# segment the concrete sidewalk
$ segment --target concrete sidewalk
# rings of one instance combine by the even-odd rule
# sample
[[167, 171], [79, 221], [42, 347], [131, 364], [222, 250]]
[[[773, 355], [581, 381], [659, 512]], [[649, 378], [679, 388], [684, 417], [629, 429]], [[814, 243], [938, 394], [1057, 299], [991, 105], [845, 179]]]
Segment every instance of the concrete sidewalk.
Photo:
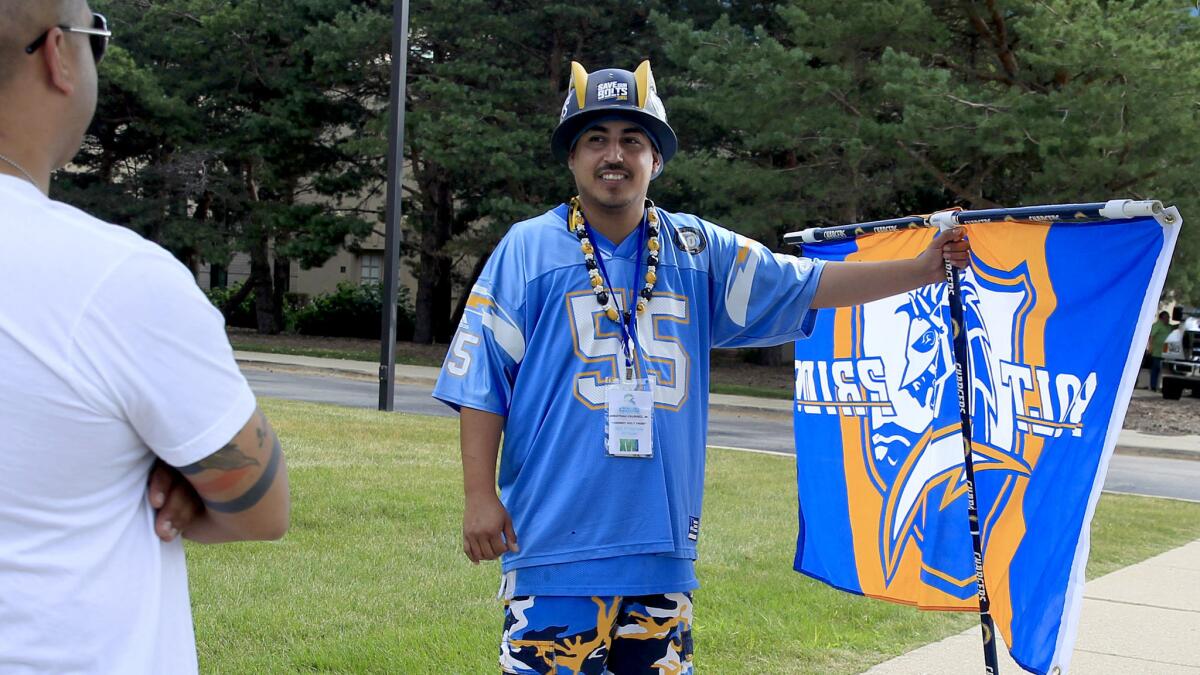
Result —
[[[251, 366], [321, 372], [353, 377], [378, 379], [379, 367], [378, 363], [325, 358], [266, 353], [235, 351], [237, 362]], [[1163, 436], [1128, 430], [1121, 430], [1116, 451], [1123, 454], [1140, 454], [1200, 460], [1200, 436]], [[791, 416], [792, 406], [789, 400], [718, 394], [710, 394], [710, 407], [714, 410], [765, 415]], [[396, 369], [396, 381], [404, 383], [434, 385], [440, 370], [435, 367], [404, 365], [397, 364]], [[1135, 395], [1148, 395], [1147, 392], [1138, 391]]]
[[[1087, 582], [1070, 672], [1091, 675], [1200, 675], [1200, 541], [1196, 541], [1142, 562]], [[863, 675], [955, 675], [984, 672], [980, 628], [976, 626], [965, 632], [915, 650], [874, 667]], [[999, 672], [1005, 674], [1024, 672], [1000, 645]]]

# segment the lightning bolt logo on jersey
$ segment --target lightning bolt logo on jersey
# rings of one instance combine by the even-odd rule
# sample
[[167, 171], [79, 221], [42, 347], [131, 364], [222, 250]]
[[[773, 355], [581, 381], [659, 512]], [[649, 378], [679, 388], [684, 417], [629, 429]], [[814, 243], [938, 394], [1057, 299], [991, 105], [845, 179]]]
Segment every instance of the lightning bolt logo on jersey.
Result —
[[[816, 315], [808, 310], [824, 263], [777, 254], [735, 233], [690, 215], [658, 211], [663, 243], [653, 295], [635, 323], [641, 353], [638, 376], [654, 379], [653, 459], [608, 458], [604, 448], [604, 386], [618, 376], [622, 342], [617, 324], [607, 318], [592, 293], [578, 239], [566, 227], [566, 205], [514, 226], [495, 250], [471, 293], [433, 395], [455, 407], [465, 406], [506, 416], [498, 480], [503, 501], [513, 519], [522, 550], [503, 555], [504, 571], [632, 555], [656, 554], [686, 560], [694, 559], [700, 532], [711, 348], [781, 344], [806, 336]], [[594, 244], [605, 265], [619, 308], [631, 307], [645, 269], [637, 271], [639, 237], [635, 233], [616, 245], [597, 234]], [[620, 594], [626, 591], [593, 589], [590, 594]]]
[[[1125, 407], [1145, 336], [1138, 337], [1139, 317], [1151, 318], [1165, 268], [1163, 227], [1153, 219], [1082, 225], [1006, 222], [970, 224], [973, 264], [962, 274], [963, 327], [952, 325], [943, 283], [860, 306], [821, 312], [812, 338], [797, 344], [795, 421], [801, 518], [795, 568], [845, 590], [931, 609], [978, 610], [975, 563], [967, 520], [967, 496], [952, 345], [954, 330], [964, 330], [969, 360], [976, 493], [992, 613], [1000, 633], [1021, 665], [1040, 673], [1067, 662], [1059, 647], [1073, 630], [1086, 555], [1086, 528]], [[880, 260], [909, 258], [921, 252], [933, 236], [932, 230], [907, 230], [806, 247], [806, 253], [830, 260]]]

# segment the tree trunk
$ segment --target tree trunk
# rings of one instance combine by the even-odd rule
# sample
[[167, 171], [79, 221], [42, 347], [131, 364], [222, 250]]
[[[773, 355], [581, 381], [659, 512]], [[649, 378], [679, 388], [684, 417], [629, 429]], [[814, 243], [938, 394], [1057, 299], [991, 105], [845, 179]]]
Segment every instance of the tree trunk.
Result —
[[425, 226], [421, 232], [417, 297], [415, 304], [415, 326], [412, 342], [419, 343], [448, 342], [451, 336], [450, 309], [451, 291], [451, 263], [442, 251], [452, 234], [453, 220], [453, 205], [450, 187], [444, 180], [435, 179], [423, 185], [422, 192], [427, 214]]
[[[203, 223], [208, 220], [213, 194], [207, 190], [199, 199], [191, 218], [198, 223], [198, 227], [203, 227]], [[189, 246], [184, 252], [182, 262], [187, 266], [193, 277], [199, 277], [200, 257], [199, 253], [194, 246]], [[182, 213], [186, 214], [187, 204], [187, 198], [185, 194], [181, 199], [180, 209]]]
[[257, 285], [258, 280], [253, 271], [236, 293], [227, 299], [226, 303], [221, 307], [221, 311], [227, 322], [240, 305]]
[[469, 278], [464, 286], [464, 290], [460, 298], [456, 304], [454, 311], [451, 317], [451, 326], [457, 326], [460, 322], [470, 295], [471, 290], [481, 274], [490, 256], [490, 251], [481, 256], [473, 268]]
[[[250, 247], [251, 265], [251, 278], [257, 280], [254, 288], [255, 296], [256, 327], [259, 334], [277, 334], [280, 330], [280, 326], [275, 320], [275, 295], [273, 291], [273, 275], [270, 263], [270, 237], [268, 229], [261, 223], [253, 223], [253, 227], [257, 228], [257, 236]], [[243, 164], [245, 186], [249, 202], [253, 205], [259, 201], [259, 197], [253, 163], [248, 161]], [[252, 207], [249, 216], [253, 220], [256, 216]]]
[[290, 259], [276, 253], [273, 265], [272, 314], [275, 329], [274, 334], [282, 331], [286, 326], [285, 312], [286, 302], [286, 295], [290, 290]]
[[272, 273], [269, 256], [269, 244], [267, 236], [264, 232], [255, 242], [250, 252], [251, 258], [251, 277], [258, 280], [254, 289], [257, 332], [261, 334], [275, 334], [279, 332], [274, 320]]

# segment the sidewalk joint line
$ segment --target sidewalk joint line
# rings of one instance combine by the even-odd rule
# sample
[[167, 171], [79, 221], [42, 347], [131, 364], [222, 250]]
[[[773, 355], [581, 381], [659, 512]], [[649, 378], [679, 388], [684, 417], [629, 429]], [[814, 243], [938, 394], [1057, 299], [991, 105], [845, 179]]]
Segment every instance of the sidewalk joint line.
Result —
[[1156, 659], [1118, 654], [1107, 652], [1093, 650], [1077, 647], [1075, 651], [1086, 653], [1128, 660], [1165, 665], [1177, 666], [1196, 669], [1198, 667], [1189, 663], [1183, 663], [1172, 661], [1164, 661]]
[[1200, 614], [1200, 609], [1193, 609], [1170, 607], [1158, 605], [1120, 600], [1115, 600], [1101, 597], [1091, 596], [1085, 593], [1083, 597], [1087, 600], [1132, 606], [1141, 607], [1192, 614]]

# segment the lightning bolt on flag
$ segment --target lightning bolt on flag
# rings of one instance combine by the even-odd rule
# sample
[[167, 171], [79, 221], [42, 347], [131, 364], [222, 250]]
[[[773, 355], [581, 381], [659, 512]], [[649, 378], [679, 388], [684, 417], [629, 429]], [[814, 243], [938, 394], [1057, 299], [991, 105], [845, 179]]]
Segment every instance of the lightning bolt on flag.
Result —
[[[1181, 222], [1178, 212], [1150, 202], [1115, 202], [956, 213], [972, 245], [972, 261], [961, 277], [962, 326], [969, 363], [965, 394], [970, 404], [976, 504], [982, 540], [984, 578], [996, 627], [1016, 662], [1033, 673], [1066, 672], [1072, 650], [1083, 589], [1090, 523], [1126, 410]], [[941, 283], [861, 306], [820, 311], [812, 337], [795, 345], [795, 430], [800, 523], [794, 569], [843, 590], [931, 610], [979, 611], [975, 559], [968, 522], [967, 490], [947, 284]], [[825, 229], [825, 237], [788, 235], [786, 241], [806, 240], [804, 255], [835, 261], [869, 261], [911, 258], [925, 249], [935, 234], [926, 217]]]

